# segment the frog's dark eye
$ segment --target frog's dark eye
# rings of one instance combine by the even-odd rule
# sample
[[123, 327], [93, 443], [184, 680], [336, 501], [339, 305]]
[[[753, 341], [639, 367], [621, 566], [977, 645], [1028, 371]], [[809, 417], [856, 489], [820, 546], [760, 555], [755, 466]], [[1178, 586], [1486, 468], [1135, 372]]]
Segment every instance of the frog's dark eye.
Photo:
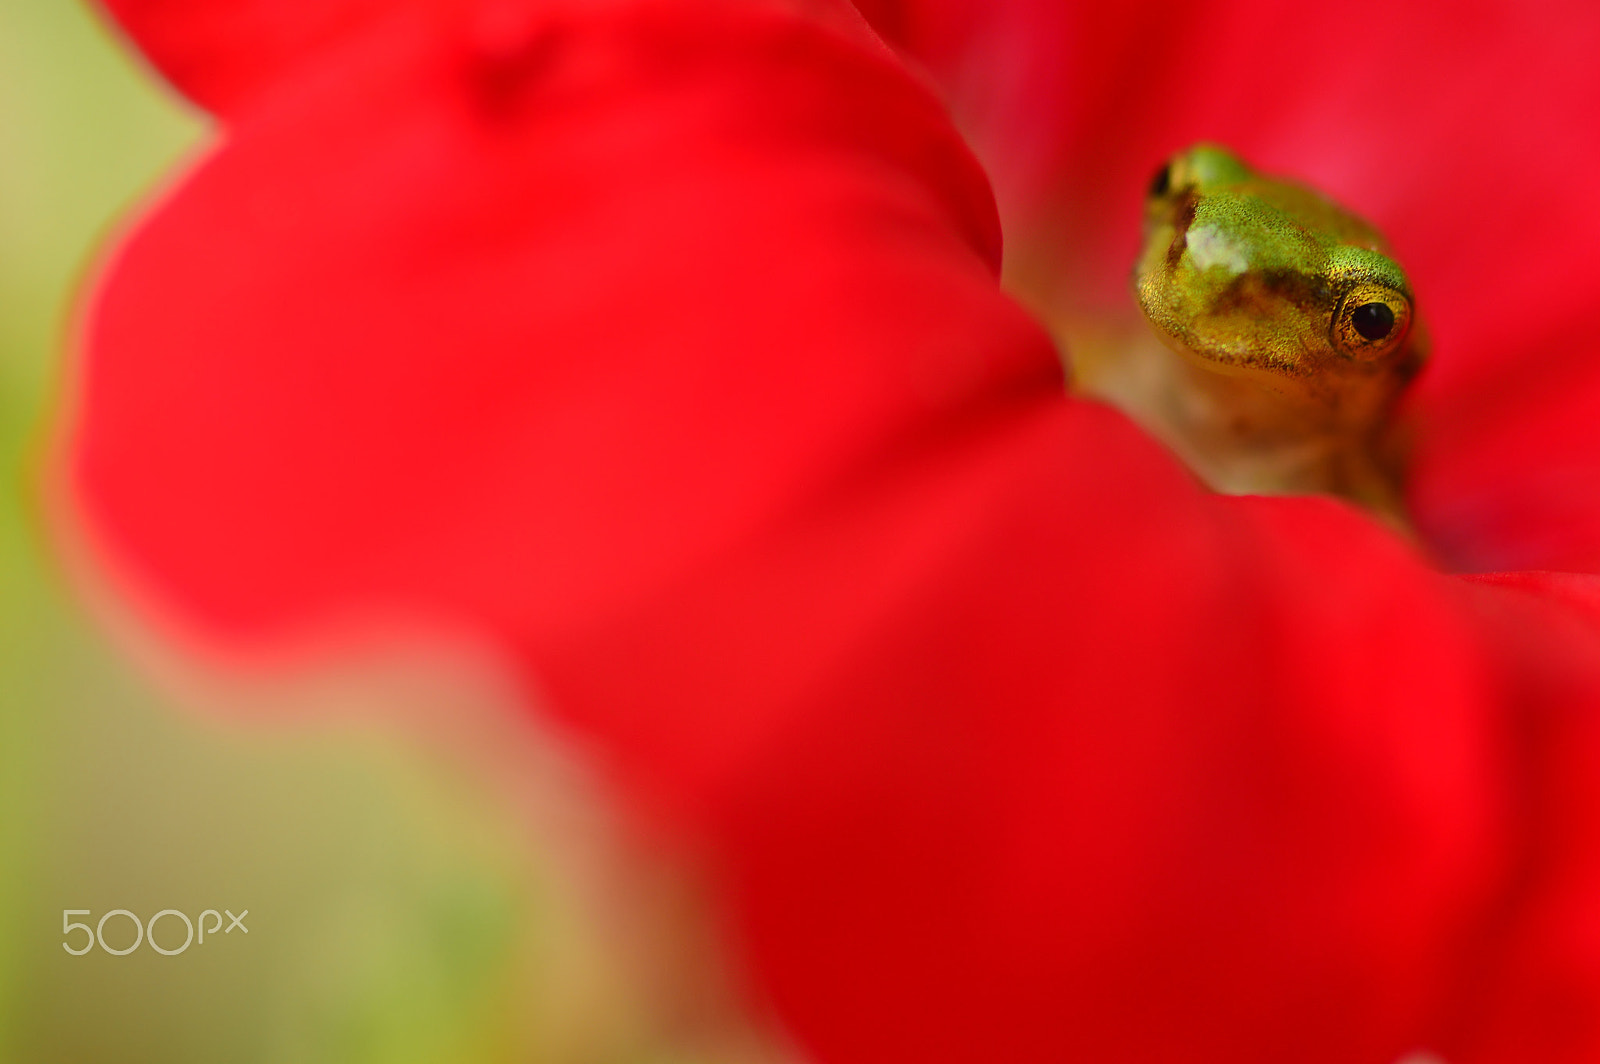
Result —
[[1387, 337], [1394, 327], [1395, 315], [1386, 302], [1369, 302], [1356, 307], [1351, 311], [1351, 324], [1360, 335], [1370, 341], [1378, 341]]
[[1363, 283], [1355, 286], [1341, 302], [1332, 322], [1331, 337], [1337, 347], [1349, 356], [1365, 361], [1379, 359], [1398, 349], [1408, 332], [1412, 313], [1409, 298], [1402, 292], [1383, 284]]
[[1151, 180], [1148, 193], [1151, 198], [1158, 198], [1167, 195], [1171, 188], [1171, 168], [1170, 164], [1161, 167]]

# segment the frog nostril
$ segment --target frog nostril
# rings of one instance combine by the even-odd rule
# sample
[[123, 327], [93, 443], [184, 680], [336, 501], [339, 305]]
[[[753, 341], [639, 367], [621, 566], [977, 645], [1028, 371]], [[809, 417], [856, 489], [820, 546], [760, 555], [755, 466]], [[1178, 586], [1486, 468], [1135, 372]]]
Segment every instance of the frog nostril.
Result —
[[1368, 302], [1351, 311], [1350, 323], [1361, 336], [1370, 341], [1380, 340], [1389, 335], [1393, 328], [1395, 321], [1394, 312], [1385, 302]]

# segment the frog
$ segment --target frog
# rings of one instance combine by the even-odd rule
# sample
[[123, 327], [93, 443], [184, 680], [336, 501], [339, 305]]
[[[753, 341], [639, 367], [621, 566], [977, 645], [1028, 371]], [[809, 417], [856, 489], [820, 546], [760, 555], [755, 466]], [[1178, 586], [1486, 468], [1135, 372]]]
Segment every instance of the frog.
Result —
[[1429, 346], [1409, 280], [1380, 231], [1308, 185], [1257, 171], [1224, 146], [1201, 142], [1170, 157], [1157, 171], [1145, 195], [1143, 244], [1132, 275], [1136, 300], [1162, 349], [1137, 374], [1141, 418], [1214, 489], [1233, 494], [1324, 494], [1344, 498], [1397, 525], [1403, 525], [1404, 439], [1395, 422], [1397, 404], [1426, 362]]

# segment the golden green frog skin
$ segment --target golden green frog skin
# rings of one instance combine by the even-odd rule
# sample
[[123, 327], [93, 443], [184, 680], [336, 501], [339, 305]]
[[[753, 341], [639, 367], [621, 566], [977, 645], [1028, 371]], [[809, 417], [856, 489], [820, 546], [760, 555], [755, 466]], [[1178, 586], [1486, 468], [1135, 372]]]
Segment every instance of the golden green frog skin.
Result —
[[1134, 275], [1138, 303], [1167, 351], [1145, 352], [1133, 380], [1134, 415], [1171, 445], [1214, 489], [1239, 494], [1324, 493], [1343, 496], [1403, 525], [1400, 497], [1401, 462], [1391, 423], [1396, 401], [1424, 362], [1426, 345], [1407, 277], [1376, 229], [1308, 187], [1257, 173], [1220, 146], [1201, 144], [1175, 155], [1153, 180], [1146, 202], [1143, 250]]

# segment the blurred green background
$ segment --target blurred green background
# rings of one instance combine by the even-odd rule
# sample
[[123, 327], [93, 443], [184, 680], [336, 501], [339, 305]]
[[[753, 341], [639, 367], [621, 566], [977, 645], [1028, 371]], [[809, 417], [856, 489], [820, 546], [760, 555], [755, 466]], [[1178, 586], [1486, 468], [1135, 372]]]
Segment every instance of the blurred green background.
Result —
[[[715, 1032], [660, 1007], [584, 901], [586, 888], [505, 790], [404, 726], [207, 714], [178, 706], [110, 644], [66, 585], [36, 498], [63, 344], [77, 290], [106, 233], [207, 132], [202, 120], [165, 92], [76, 0], [0, 0], [0, 459], [6, 489], [0, 499], [0, 1062], [647, 1061], [738, 1057]], [[247, 908], [246, 926], [169, 957], [144, 946], [125, 956], [63, 951], [62, 910], [129, 910], [139, 915]], [[121, 947], [134, 939], [132, 923], [118, 915], [105, 924], [106, 939]], [[182, 941], [182, 921], [165, 918], [159, 936], [168, 949]]]

